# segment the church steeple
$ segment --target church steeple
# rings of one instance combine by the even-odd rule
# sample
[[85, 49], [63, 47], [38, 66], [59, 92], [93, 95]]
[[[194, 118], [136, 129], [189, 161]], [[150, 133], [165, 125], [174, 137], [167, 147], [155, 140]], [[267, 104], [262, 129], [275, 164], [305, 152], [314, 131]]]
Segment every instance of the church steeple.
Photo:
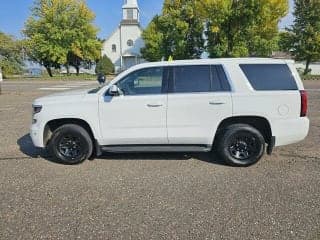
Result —
[[122, 8], [123, 10], [123, 19], [121, 23], [122, 24], [139, 24], [140, 13], [138, 12], [140, 11], [139, 8], [137, 1], [138, 0], [124, 0], [124, 4]]
[[126, 5], [131, 7], [135, 7], [138, 8], [138, 5], [137, 0], [124, 0], [124, 6], [126, 6]]

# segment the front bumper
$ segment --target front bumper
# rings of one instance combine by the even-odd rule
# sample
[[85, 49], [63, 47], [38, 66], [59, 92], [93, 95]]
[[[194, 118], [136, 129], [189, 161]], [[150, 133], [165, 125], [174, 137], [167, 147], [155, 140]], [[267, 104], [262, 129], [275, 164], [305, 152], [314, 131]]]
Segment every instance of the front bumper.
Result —
[[37, 124], [32, 124], [30, 128], [30, 136], [35, 147], [44, 148], [43, 135], [43, 129]]

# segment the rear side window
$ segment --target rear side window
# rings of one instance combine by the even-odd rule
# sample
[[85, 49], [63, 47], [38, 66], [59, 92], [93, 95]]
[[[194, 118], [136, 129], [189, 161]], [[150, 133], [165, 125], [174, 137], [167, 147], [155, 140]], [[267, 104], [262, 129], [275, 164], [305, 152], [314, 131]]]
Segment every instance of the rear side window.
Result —
[[200, 65], [196, 66], [180, 66], [174, 67], [173, 76], [174, 74], [174, 83], [173, 90], [175, 93], [179, 93], [202, 92], [210, 92], [211, 88], [210, 66], [208, 65]]
[[231, 91], [231, 87], [229, 83], [226, 75], [222, 65], [214, 65], [211, 70], [212, 72], [212, 81], [213, 91]]
[[223, 67], [220, 65], [187, 65], [185, 66], [177, 66], [173, 68], [173, 75], [170, 90], [169, 92], [180, 93], [207, 92], [231, 91], [231, 89], [225, 73]]
[[240, 67], [246, 76], [249, 81], [251, 85], [254, 89], [259, 91], [278, 90], [298, 90], [297, 85], [292, 73], [289, 68], [286, 64], [240, 64]]

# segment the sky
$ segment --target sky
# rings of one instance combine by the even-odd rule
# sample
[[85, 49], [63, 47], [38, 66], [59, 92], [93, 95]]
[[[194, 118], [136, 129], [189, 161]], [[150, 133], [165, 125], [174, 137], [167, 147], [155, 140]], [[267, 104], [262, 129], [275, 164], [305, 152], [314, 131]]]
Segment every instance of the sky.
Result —
[[[0, 31], [1, 31], [14, 36], [18, 38], [22, 38], [21, 30], [23, 29], [24, 23], [30, 14], [30, 9], [34, 1], [35, 0], [0, 0]], [[103, 39], [107, 38], [115, 29], [119, 24], [122, 18], [122, 10], [123, 0], [86, 0], [89, 7], [96, 15], [95, 25], [100, 29], [98, 36]], [[146, 27], [151, 20], [153, 16], [161, 11], [163, 0], [138, 0], [141, 13], [141, 23], [142, 27]], [[280, 28], [284, 28], [284, 27], [292, 24], [293, 18], [292, 14], [293, 6], [293, 0], [290, 0], [290, 14], [281, 21]]]

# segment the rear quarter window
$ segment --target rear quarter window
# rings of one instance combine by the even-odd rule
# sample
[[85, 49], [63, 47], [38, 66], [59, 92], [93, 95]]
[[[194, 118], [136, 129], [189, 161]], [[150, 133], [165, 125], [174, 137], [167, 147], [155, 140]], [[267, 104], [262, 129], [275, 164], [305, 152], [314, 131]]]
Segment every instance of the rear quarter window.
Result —
[[244, 73], [253, 88], [258, 91], [294, 90], [298, 90], [297, 84], [291, 71], [286, 64], [239, 64], [240, 67]]

